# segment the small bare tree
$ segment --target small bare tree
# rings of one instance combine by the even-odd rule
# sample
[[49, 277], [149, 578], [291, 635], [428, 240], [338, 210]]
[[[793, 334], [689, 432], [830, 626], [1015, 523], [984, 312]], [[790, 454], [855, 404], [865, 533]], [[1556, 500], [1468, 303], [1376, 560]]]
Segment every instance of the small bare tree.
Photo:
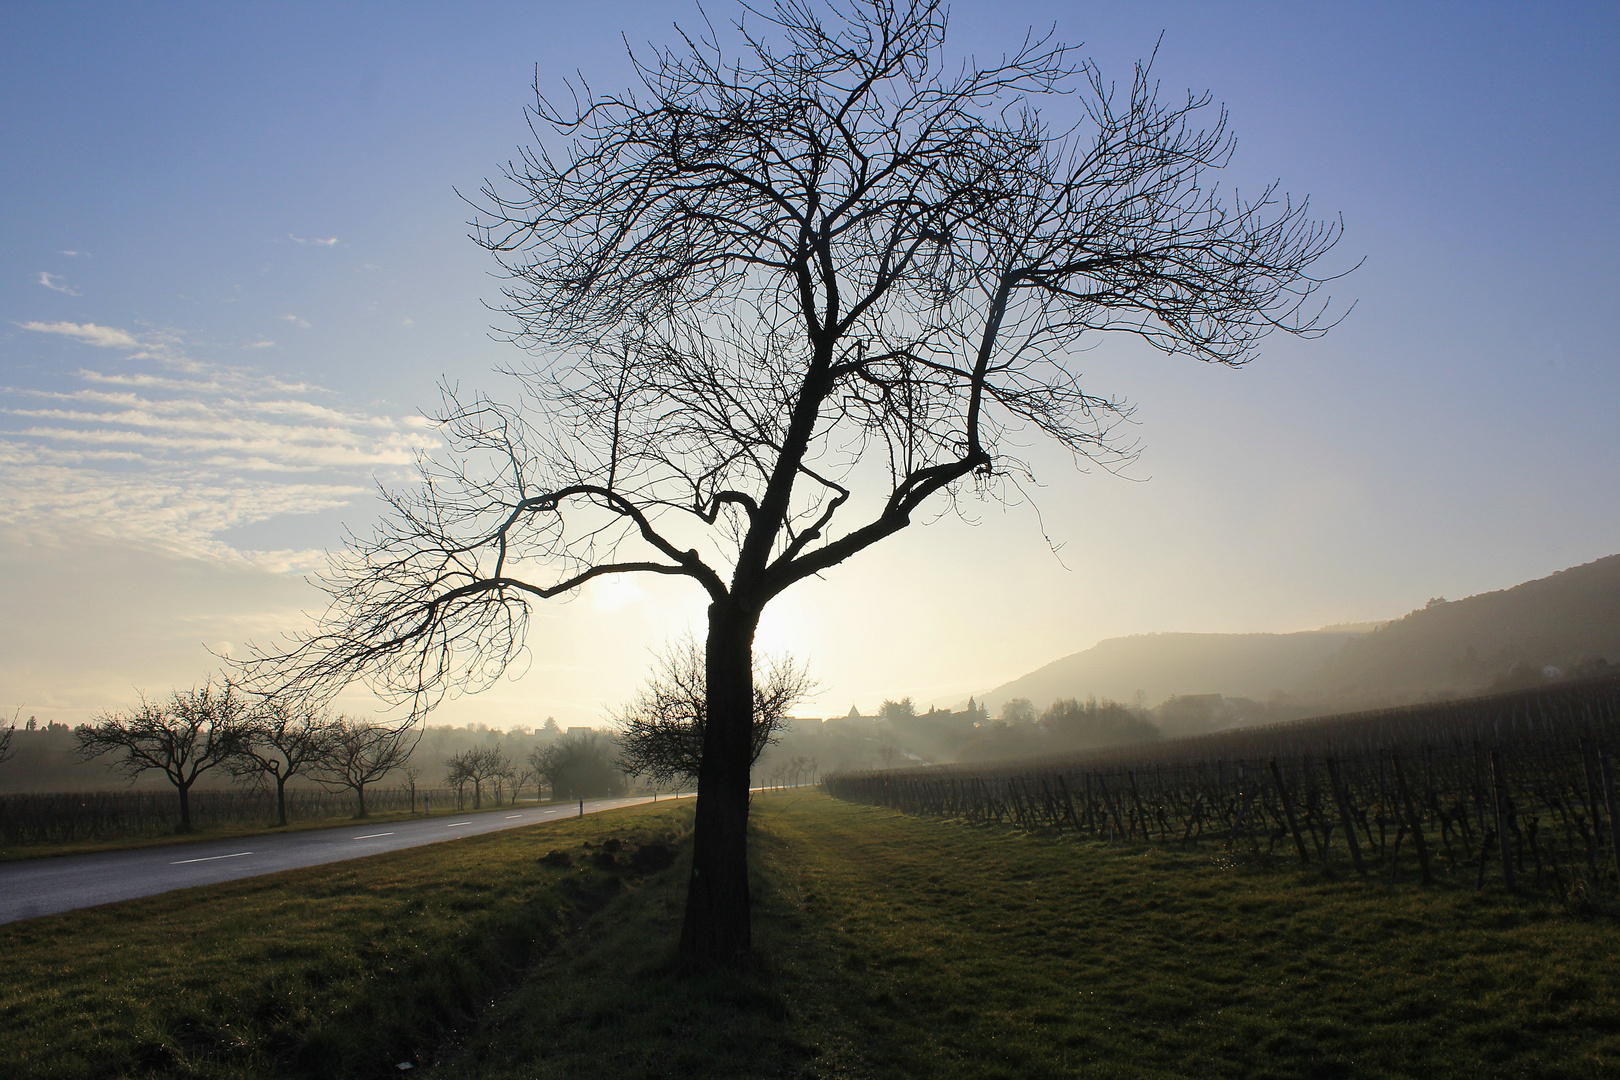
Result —
[[414, 764], [407, 764], [400, 770], [408, 786], [410, 798], [410, 812], [413, 816], [416, 812], [417, 790], [417, 784], [422, 775], [422, 769]]
[[11, 747], [13, 736], [16, 729], [14, 722], [0, 733], [0, 764], [5, 764], [14, 754]]
[[[672, 644], [658, 659], [654, 674], [636, 698], [611, 716], [620, 727], [618, 764], [630, 776], [645, 776], [657, 785], [686, 782], [698, 777], [703, 754], [705, 718], [707, 714], [706, 667], [703, 648], [689, 635]], [[753, 675], [752, 766], [769, 746], [779, 740], [790, 710], [813, 691], [814, 685], [805, 668], [796, 665], [790, 656], [767, 661]]]
[[[482, 791], [485, 783], [493, 782], [497, 784], [514, 776], [510, 760], [501, 747], [475, 747], [452, 756], [445, 761], [449, 782], [460, 789], [468, 783], [473, 783], [475, 796], [474, 809], [481, 809]], [[498, 791], [497, 804], [501, 801], [501, 795]]]
[[358, 819], [368, 817], [365, 789], [410, 760], [418, 734], [413, 728], [381, 724], [340, 715], [330, 721], [327, 742], [319, 761], [311, 763], [309, 775], [331, 790], [350, 790], [356, 795]]
[[275, 786], [278, 826], [287, 826], [286, 785], [293, 776], [307, 772], [323, 760], [328, 751], [333, 729], [331, 718], [308, 702], [285, 696], [273, 696], [257, 704], [244, 727], [243, 736], [228, 766], [235, 776], [259, 775], [268, 778]]
[[1112, 436], [1125, 406], [1084, 386], [1074, 362], [1085, 342], [1115, 332], [1210, 363], [1243, 364], [1271, 330], [1307, 335], [1324, 330], [1312, 268], [1340, 234], [1270, 186], [1247, 200], [1211, 182], [1233, 150], [1225, 113], [1200, 94], [1165, 101], [1145, 64], [1119, 88], [1064, 46], [1036, 36], [989, 64], [946, 57], [946, 11], [940, 0], [781, 0], [743, 8], [729, 49], [716, 32], [637, 58], [639, 92], [575, 96], [573, 108], [538, 99], [533, 127], [556, 141], [527, 152], [484, 192], [474, 237], [502, 262], [512, 338], [536, 358], [519, 369], [520, 403], [446, 395], [443, 425], [451, 455], [427, 466], [420, 490], [392, 495], [391, 518], [339, 561], [326, 583], [334, 601], [326, 624], [288, 649], [261, 653], [247, 667], [280, 685], [321, 685], [366, 675], [378, 691], [429, 708], [451, 690], [487, 687], [523, 649], [529, 605], [617, 573], [683, 577], [707, 597], [704, 740], [681, 955], [689, 962], [737, 963], [751, 945], [746, 838], [754, 738], [753, 638], [767, 603], [964, 496], [1016, 497], [1030, 470], [1015, 454], [1020, 431], [1044, 435], [1081, 461], [1121, 462], [1132, 450]]
[[543, 797], [542, 787], [551, 787], [551, 797], [554, 801], [563, 796], [557, 792], [556, 785], [551, 785], [551, 778], [557, 756], [552, 754], [550, 749], [563, 739], [561, 735], [543, 746], [537, 746], [528, 752], [528, 771], [535, 779], [535, 800]]
[[160, 771], [177, 790], [180, 814], [177, 832], [192, 832], [190, 793], [198, 778], [212, 769], [227, 766], [239, 754], [248, 736], [252, 707], [236, 686], [228, 680], [172, 693], [167, 701], [159, 704], [142, 697], [139, 705], [128, 714], [108, 713], [93, 718], [92, 724], [76, 729], [77, 754], [86, 761], [107, 754], [123, 755], [108, 766], [124, 774], [132, 782], [147, 771]]

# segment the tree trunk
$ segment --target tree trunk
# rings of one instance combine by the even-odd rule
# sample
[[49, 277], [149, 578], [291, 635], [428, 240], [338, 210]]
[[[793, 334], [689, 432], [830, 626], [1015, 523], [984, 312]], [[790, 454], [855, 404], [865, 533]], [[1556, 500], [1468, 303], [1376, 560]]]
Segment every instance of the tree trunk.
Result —
[[728, 602], [711, 604], [706, 649], [706, 702], [703, 752], [699, 768], [693, 863], [680, 944], [681, 959], [689, 965], [736, 966], [751, 950], [750, 903], [746, 851], [752, 742], [752, 644], [759, 614]]
[[285, 827], [288, 823], [285, 795], [285, 787], [288, 777], [278, 774], [276, 778], [277, 788], [278, 826]]
[[367, 817], [367, 812], [364, 793], [365, 784], [356, 784], [355, 789], [357, 796], [358, 811], [357, 818], [363, 818]]
[[179, 802], [180, 818], [177, 833], [191, 833], [192, 829], [192, 824], [189, 801], [189, 794], [190, 782], [176, 784]]

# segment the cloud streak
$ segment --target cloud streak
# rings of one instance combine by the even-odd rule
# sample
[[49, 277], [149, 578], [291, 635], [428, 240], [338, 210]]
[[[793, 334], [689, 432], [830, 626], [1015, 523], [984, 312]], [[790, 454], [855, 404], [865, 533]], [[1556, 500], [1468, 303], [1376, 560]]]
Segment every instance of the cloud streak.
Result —
[[38, 277], [38, 283], [49, 289], [72, 296], [81, 296], [79, 292], [67, 285], [62, 277], [42, 270]]
[[80, 324], [66, 321], [50, 323], [31, 321], [20, 324], [24, 330], [67, 336], [98, 347], [118, 347], [133, 348], [141, 345], [134, 336], [123, 330], [90, 323]]
[[67, 383], [52, 388], [0, 386], [0, 528], [39, 537], [87, 537], [146, 545], [196, 557], [245, 562], [275, 570], [304, 572], [324, 563], [324, 552], [311, 549], [248, 550], [229, 541], [230, 531], [272, 520], [339, 509], [361, 500], [377, 481], [393, 482], [411, 475], [417, 455], [436, 438], [428, 421], [340, 407], [322, 387], [189, 357], [173, 332], [136, 333], [95, 324], [30, 322], [23, 329], [62, 336], [90, 346], [125, 349], [121, 364], [80, 368]]

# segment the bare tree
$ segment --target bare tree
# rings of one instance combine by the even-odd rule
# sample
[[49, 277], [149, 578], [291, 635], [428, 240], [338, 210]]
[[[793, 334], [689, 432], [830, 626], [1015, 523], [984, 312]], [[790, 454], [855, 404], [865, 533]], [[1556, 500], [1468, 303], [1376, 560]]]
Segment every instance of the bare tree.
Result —
[[327, 753], [332, 735], [332, 720], [308, 702], [285, 696], [271, 696], [252, 709], [236, 751], [228, 765], [234, 776], [263, 775], [274, 783], [279, 827], [288, 825], [285, 791], [288, 780], [320, 763]]
[[443, 760], [446, 771], [445, 784], [456, 791], [457, 797], [456, 809], [459, 810], [463, 807], [465, 786], [471, 781], [467, 752], [461, 752]]
[[410, 812], [413, 816], [416, 812], [417, 790], [417, 783], [423, 773], [421, 768], [413, 764], [407, 764], [400, 769], [408, 786], [410, 797]]
[[512, 791], [512, 802], [516, 803], [519, 781], [519, 771], [501, 748], [493, 748], [490, 752], [495, 761], [490, 773], [490, 777], [497, 806], [505, 801], [505, 793], [509, 784]]
[[[703, 754], [706, 707], [706, 667], [703, 649], [690, 635], [674, 642], [658, 660], [654, 673], [637, 697], [611, 716], [620, 727], [618, 764], [630, 776], [645, 776], [658, 785], [685, 782], [698, 777]], [[768, 746], [778, 741], [789, 711], [814, 689], [807, 671], [787, 656], [756, 665], [753, 680], [752, 740], [750, 766], [757, 761]]]
[[[448, 782], [460, 789], [470, 782], [475, 788], [475, 809], [481, 809], [482, 790], [485, 783], [493, 781], [498, 784], [515, 776], [510, 760], [500, 747], [476, 747], [454, 755], [446, 760]], [[498, 794], [497, 805], [502, 800]]]
[[417, 734], [412, 728], [381, 724], [340, 715], [330, 721], [326, 746], [319, 760], [310, 764], [309, 775], [330, 789], [354, 791], [357, 801], [357, 818], [368, 817], [365, 799], [365, 788], [381, 779], [388, 773], [405, 765], [414, 751]]
[[11, 746], [14, 733], [16, 729], [14, 722], [0, 733], [0, 764], [3, 764], [14, 755]]
[[285, 650], [262, 652], [248, 667], [283, 684], [330, 684], [364, 674], [378, 691], [428, 709], [450, 690], [486, 687], [523, 648], [529, 605], [615, 573], [648, 573], [688, 578], [708, 597], [705, 721], [694, 850], [680, 950], [687, 961], [735, 962], [750, 949], [746, 830], [754, 736], [752, 638], [770, 600], [963, 497], [1016, 498], [1030, 470], [1012, 454], [1017, 432], [1041, 433], [1080, 460], [1116, 464], [1132, 453], [1113, 434], [1127, 407], [1083, 386], [1073, 360], [1082, 341], [1114, 331], [1209, 363], [1243, 364], [1270, 330], [1310, 335], [1326, 329], [1312, 268], [1340, 234], [1270, 186], [1246, 200], [1211, 183], [1233, 149], [1225, 114], [1203, 94], [1163, 101], [1146, 64], [1119, 88], [1065, 46], [1036, 36], [989, 65], [945, 57], [945, 8], [936, 0], [780, 0], [744, 11], [729, 51], [717, 31], [638, 58], [639, 92], [597, 95], [582, 89], [566, 109], [539, 98], [531, 122], [541, 141], [484, 189], [474, 237], [502, 262], [511, 336], [534, 360], [514, 369], [523, 397], [516, 405], [447, 392], [442, 420], [450, 454], [426, 465], [421, 488], [391, 495], [392, 515], [333, 567], [328, 623]]
[[[553, 743], [546, 746], [531, 749], [526, 760], [526, 775], [534, 777], [536, 785], [536, 798], [539, 802], [543, 797], [543, 787], [549, 783], [547, 768], [549, 764], [549, 758], [548, 751]], [[553, 799], [557, 798], [555, 791], [553, 791]]]
[[190, 793], [199, 776], [215, 768], [228, 765], [240, 751], [247, 737], [251, 712], [249, 702], [229, 680], [173, 693], [165, 703], [154, 703], [142, 696], [140, 703], [130, 714], [107, 713], [93, 718], [92, 724], [76, 729], [77, 754], [86, 761], [112, 752], [123, 756], [109, 765], [132, 781], [148, 771], [160, 771], [177, 790], [180, 813], [178, 832], [192, 832]]

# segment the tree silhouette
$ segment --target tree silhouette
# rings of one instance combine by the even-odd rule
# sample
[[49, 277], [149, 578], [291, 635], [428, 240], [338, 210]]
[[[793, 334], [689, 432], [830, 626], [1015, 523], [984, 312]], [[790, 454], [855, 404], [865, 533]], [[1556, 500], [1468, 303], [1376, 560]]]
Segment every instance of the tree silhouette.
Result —
[[[689, 635], [673, 643], [659, 659], [654, 673], [640, 693], [611, 717], [620, 725], [618, 766], [629, 776], [646, 776], [656, 785], [680, 784], [698, 777], [703, 753], [706, 709], [706, 666], [703, 648]], [[752, 677], [754, 701], [750, 765], [755, 764], [767, 747], [780, 739], [779, 731], [788, 723], [788, 712], [814, 689], [806, 670], [786, 656], [766, 662]]]
[[94, 722], [75, 729], [76, 753], [86, 761], [109, 753], [123, 755], [108, 765], [124, 774], [131, 782], [147, 771], [161, 772], [177, 791], [180, 815], [177, 832], [192, 832], [190, 790], [205, 772], [230, 764], [247, 740], [253, 710], [240, 690], [229, 681], [209, 682], [198, 688], [173, 691], [166, 703], [151, 702], [142, 696], [139, 706], [127, 714], [109, 713], [92, 718]]
[[331, 719], [313, 705], [279, 696], [273, 696], [254, 707], [244, 727], [243, 735], [228, 766], [235, 776], [262, 774], [269, 777], [275, 785], [278, 826], [287, 826], [286, 786], [292, 777], [317, 766], [327, 754], [333, 731]]
[[368, 817], [365, 793], [367, 787], [379, 781], [389, 773], [408, 764], [415, 747], [417, 735], [411, 729], [341, 715], [327, 722], [322, 755], [307, 768], [310, 776], [331, 790], [350, 790], [356, 795], [356, 818]]
[[771, 599], [963, 497], [1004, 498], [1029, 474], [1008, 435], [1034, 430], [1082, 459], [1112, 463], [1131, 453], [1112, 434], [1126, 407], [1083, 386], [1072, 360], [1083, 339], [1118, 332], [1209, 363], [1242, 364], [1270, 330], [1312, 335], [1324, 328], [1312, 267], [1340, 234], [1270, 186], [1249, 200], [1211, 186], [1232, 150], [1226, 115], [1202, 95], [1163, 101], [1145, 64], [1120, 88], [1062, 44], [1035, 35], [991, 64], [947, 59], [945, 9], [936, 2], [782, 0], [745, 10], [727, 37], [714, 30], [635, 58], [640, 90], [602, 95], [580, 86], [566, 108], [539, 97], [530, 119], [538, 141], [482, 190], [473, 237], [501, 261], [511, 340], [527, 350], [515, 403], [446, 391], [441, 419], [449, 453], [425, 464], [421, 487], [390, 495], [391, 513], [371, 538], [355, 542], [325, 581], [334, 603], [323, 627], [248, 665], [275, 683], [313, 686], [366, 675], [378, 691], [428, 709], [448, 691], [487, 686], [523, 648], [529, 605], [610, 574], [649, 573], [690, 579], [707, 596], [706, 708], [693, 860], [680, 948], [685, 960], [734, 963], [751, 948], [745, 842], [753, 739], [753, 636]]

